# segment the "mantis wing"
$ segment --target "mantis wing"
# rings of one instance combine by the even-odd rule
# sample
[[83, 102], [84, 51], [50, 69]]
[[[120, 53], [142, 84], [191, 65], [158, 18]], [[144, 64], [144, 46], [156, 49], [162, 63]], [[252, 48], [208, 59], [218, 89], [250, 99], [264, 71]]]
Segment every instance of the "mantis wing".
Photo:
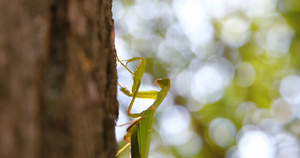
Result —
[[[152, 132], [154, 119], [155, 110], [151, 107], [142, 113], [142, 118], [143, 118], [139, 124], [138, 125], [138, 129], [137, 133], [138, 137], [139, 153], [141, 157], [139, 158], [148, 158], [150, 146]], [[132, 156], [133, 158], [133, 155]]]
[[141, 158], [139, 147], [138, 136], [138, 131], [136, 131], [132, 134], [131, 139], [131, 158]]

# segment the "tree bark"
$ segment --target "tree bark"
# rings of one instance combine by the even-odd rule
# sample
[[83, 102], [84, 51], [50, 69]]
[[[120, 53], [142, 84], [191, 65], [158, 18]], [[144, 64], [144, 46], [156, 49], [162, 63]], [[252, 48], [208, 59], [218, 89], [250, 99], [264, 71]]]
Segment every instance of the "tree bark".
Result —
[[78, 158], [102, 158], [115, 157], [117, 147], [114, 129], [118, 113], [118, 103], [116, 99], [116, 87], [117, 83], [115, 53], [114, 48], [113, 23], [111, 9], [113, 0], [0, 0], [0, 124], [0, 158], [7, 158], [49, 158], [67, 158], [71, 157]]

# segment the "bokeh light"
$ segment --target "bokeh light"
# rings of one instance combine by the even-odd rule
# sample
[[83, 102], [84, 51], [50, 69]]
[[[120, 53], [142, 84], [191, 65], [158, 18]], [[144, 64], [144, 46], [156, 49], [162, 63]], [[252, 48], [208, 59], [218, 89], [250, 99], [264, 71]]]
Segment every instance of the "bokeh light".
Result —
[[244, 132], [241, 137], [238, 141], [238, 149], [239, 147], [238, 153], [240, 157], [247, 158], [272, 158], [275, 156], [275, 152], [274, 141], [272, 137], [271, 137], [267, 134], [261, 131], [247, 128], [247, 126], [243, 129], [244, 131], [242, 132]]
[[210, 123], [209, 130], [209, 134], [212, 140], [217, 144], [222, 147], [227, 147], [233, 142], [235, 138], [236, 128], [234, 124], [229, 120], [225, 118], [217, 118]]
[[[196, 158], [200, 157], [211, 158], [219, 157], [234, 158], [273, 158], [300, 157], [300, 95], [300, 46], [299, 31], [300, 1], [294, 0], [200, 0], [114, 0], [113, 5], [116, 39], [115, 44], [118, 56], [122, 60], [140, 56], [146, 58], [147, 64], [140, 90], [161, 90], [158, 86], [154, 84], [156, 78], [171, 77], [172, 84], [169, 94], [159, 108], [155, 117], [150, 150], [150, 157], [156, 158], [163, 157], [170, 158], [181, 157]], [[120, 108], [118, 126], [132, 120], [126, 113], [131, 98], [119, 92], [118, 97]], [[118, 74], [119, 82], [131, 89], [132, 81], [132, 75], [118, 63]], [[141, 112], [151, 106], [154, 100], [148, 99], [136, 99], [132, 112]], [[126, 130], [127, 126], [117, 127], [117, 138], [121, 147], [125, 144], [122, 140]], [[130, 70], [134, 71], [139, 62], [127, 64]], [[119, 156], [129, 157], [129, 149]]]

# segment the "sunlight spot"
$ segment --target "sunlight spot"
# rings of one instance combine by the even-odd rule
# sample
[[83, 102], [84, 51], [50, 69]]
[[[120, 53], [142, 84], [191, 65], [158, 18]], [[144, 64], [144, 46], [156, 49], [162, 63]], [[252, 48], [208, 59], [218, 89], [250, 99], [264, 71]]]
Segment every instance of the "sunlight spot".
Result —
[[174, 105], [175, 106], [170, 106], [166, 109], [165, 109], [163, 113], [158, 117], [161, 129], [160, 129], [163, 136], [163, 140], [164, 138], [168, 144], [173, 145], [178, 145], [183, 144], [187, 142], [191, 136], [191, 131], [189, 130], [190, 122], [191, 117], [188, 111], [183, 107]]
[[253, 114], [257, 108], [257, 105], [255, 103], [251, 102], [243, 102], [236, 110], [235, 117], [236, 115], [236, 119], [240, 121], [244, 124], [249, 124], [253, 121], [252, 120], [251, 118]]
[[209, 134], [212, 140], [214, 140], [215, 143], [224, 148], [228, 147], [234, 140], [235, 138], [236, 128], [234, 124], [229, 119], [223, 118], [217, 118], [212, 121], [209, 126]]
[[195, 133], [193, 133], [190, 137], [188, 141], [185, 144], [177, 146], [177, 150], [181, 156], [182, 155], [184, 157], [189, 157], [193, 156], [199, 152], [201, 150], [202, 146], [202, 140], [200, 136], [199, 136]]
[[191, 92], [194, 99], [200, 102], [205, 103], [209, 103], [214, 102], [220, 99], [223, 95], [223, 91], [222, 86], [224, 83], [222, 76], [219, 71], [215, 68], [207, 65], [202, 68], [196, 73], [191, 85]]
[[175, 13], [177, 14], [179, 21], [184, 32], [190, 40], [190, 41], [192, 45], [192, 49], [196, 48], [199, 44], [202, 45], [206, 44], [211, 41], [213, 40], [213, 36], [214, 30], [213, 26], [207, 20], [207, 13], [205, 12], [203, 7], [199, 0], [188, 0], [182, 1], [178, 0], [173, 3]]
[[273, 57], [281, 57], [289, 52], [290, 44], [294, 35], [294, 32], [288, 25], [284, 24], [280, 24], [275, 26], [270, 29], [267, 35], [266, 45], [268, 50], [267, 53], [269, 55]]
[[216, 56], [214, 56], [207, 60], [206, 64], [196, 71], [194, 77], [191, 82], [191, 93], [193, 98], [201, 103], [211, 103], [215, 102], [220, 99], [223, 95], [223, 92], [226, 87], [230, 82], [232, 79], [234, 75], [234, 69], [232, 65], [229, 61], [224, 58]]
[[230, 45], [236, 47], [238, 47], [244, 45], [249, 40], [251, 33], [249, 30], [249, 26], [250, 26], [249, 22], [242, 18], [238, 17], [234, 17], [227, 20], [225, 21], [223, 26], [222, 33], [222, 39]]
[[279, 99], [275, 100], [272, 104], [272, 110], [271, 108], [273, 115], [273, 117], [278, 121], [282, 123], [286, 123], [290, 121], [294, 118], [293, 107], [292, 105], [288, 103], [283, 99]]
[[300, 103], [300, 77], [297, 75], [290, 75], [286, 77], [281, 81], [280, 88], [280, 93], [282, 97], [290, 103], [295, 104]]
[[245, 132], [241, 138], [238, 142], [238, 152], [241, 158], [273, 158], [275, 155], [274, 142], [272, 138], [268, 135], [260, 131], [256, 130], [253, 130], [249, 131], [243, 131]]
[[273, 12], [276, 8], [276, 0], [255, 0], [245, 1], [241, 0], [246, 4], [247, 8], [246, 6], [245, 10], [244, 10], [249, 17], [258, 17], [268, 15]]
[[299, 158], [300, 154], [300, 146], [298, 142], [297, 143], [297, 138], [288, 133], [283, 133], [275, 136], [275, 140], [278, 148], [277, 153], [277, 158]]
[[242, 87], [248, 87], [252, 85], [255, 80], [256, 74], [255, 68], [249, 63], [245, 62], [241, 64], [240, 64], [238, 68], [237, 67], [237, 72], [236, 76], [237, 80], [237, 84]]
[[205, 6], [205, 7], [209, 13], [212, 18], [217, 18], [219, 19], [223, 17], [228, 15], [229, 14], [233, 13], [240, 9], [245, 8], [242, 6], [246, 6], [245, 4], [248, 2], [241, 0], [204, 0], [203, 2]]
[[190, 90], [187, 88], [185, 87], [189, 87], [191, 83], [192, 82], [185, 82], [187, 81], [191, 78], [192, 78], [193, 74], [186, 70], [185, 70], [179, 74], [173, 81], [175, 84], [173, 88], [177, 90], [176, 91], [179, 95], [187, 97], [191, 96], [190, 95]]

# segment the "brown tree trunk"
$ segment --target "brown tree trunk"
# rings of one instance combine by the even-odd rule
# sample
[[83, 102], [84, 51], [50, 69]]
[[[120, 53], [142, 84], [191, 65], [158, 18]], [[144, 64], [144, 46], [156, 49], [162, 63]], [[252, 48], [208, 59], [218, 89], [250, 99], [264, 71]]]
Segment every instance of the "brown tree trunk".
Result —
[[116, 88], [117, 82], [115, 56], [112, 33], [113, 29], [112, 13], [111, 12], [112, 0], [0, 0], [0, 124], [0, 158], [74, 158], [92, 158], [96, 157], [103, 158], [115, 157], [117, 147], [115, 137], [114, 128], [118, 113], [118, 103], [116, 99]]

